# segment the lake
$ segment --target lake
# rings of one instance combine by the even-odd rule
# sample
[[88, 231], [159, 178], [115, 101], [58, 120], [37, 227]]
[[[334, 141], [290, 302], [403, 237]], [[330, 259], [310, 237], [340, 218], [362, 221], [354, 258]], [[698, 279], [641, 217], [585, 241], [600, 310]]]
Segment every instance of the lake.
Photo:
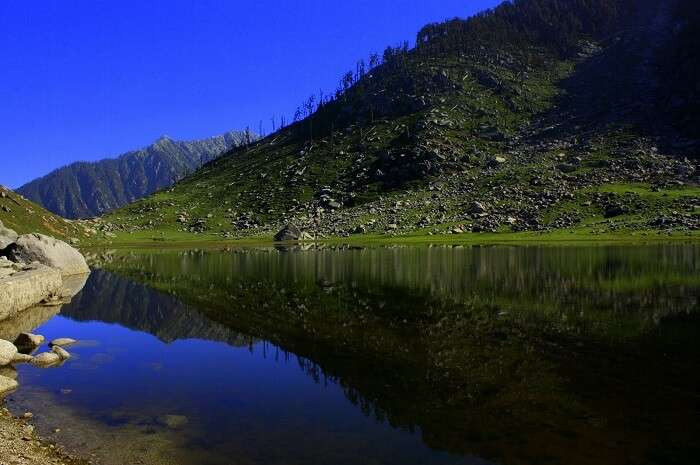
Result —
[[490, 247], [262, 248], [215, 250], [148, 250], [102, 251], [91, 257], [94, 269], [82, 291], [62, 308], [35, 310], [36, 334], [80, 339], [65, 366], [44, 370], [19, 366], [20, 389], [7, 402], [14, 414], [33, 411], [39, 433], [105, 465], [148, 464], [188, 465], [329, 464], [696, 464], [700, 455], [700, 247], [696, 245], [651, 245], [647, 246]]

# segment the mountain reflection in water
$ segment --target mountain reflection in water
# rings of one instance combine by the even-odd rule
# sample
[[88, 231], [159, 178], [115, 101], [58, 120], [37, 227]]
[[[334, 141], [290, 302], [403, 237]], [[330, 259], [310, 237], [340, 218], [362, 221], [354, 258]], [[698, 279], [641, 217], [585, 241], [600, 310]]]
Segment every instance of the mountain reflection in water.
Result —
[[[85, 384], [98, 376], [131, 389], [105, 402], [109, 388], [69, 399], [66, 403], [98, 423], [136, 428], [143, 438], [159, 430], [158, 425], [182, 422], [161, 456], [178, 463], [230, 463], [231, 456], [243, 463], [466, 463], [543, 464], [693, 463], [698, 453], [698, 342], [699, 249], [694, 246], [651, 246], [647, 247], [489, 248], [385, 248], [294, 251], [266, 249], [225, 252], [129, 252], [105, 256], [81, 293], [46, 326], [59, 325], [63, 331], [78, 331], [77, 322], [99, 322], [119, 325], [90, 327], [102, 345], [119, 332], [109, 364], [77, 374]], [[55, 390], [62, 383], [43, 373], [35, 378], [35, 386]], [[85, 348], [75, 366], [98, 355]], [[161, 366], [156, 376], [140, 370], [144, 364]], [[161, 341], [142, 341], [145, 332]], [[17, 402], [31, 406], [31, 394]]]

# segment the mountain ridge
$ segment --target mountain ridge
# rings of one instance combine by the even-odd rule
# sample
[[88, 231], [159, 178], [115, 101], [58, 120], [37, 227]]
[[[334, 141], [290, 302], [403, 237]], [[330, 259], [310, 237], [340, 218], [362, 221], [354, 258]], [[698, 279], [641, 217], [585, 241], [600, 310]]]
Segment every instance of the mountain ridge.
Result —
[[180, 141], [162, 135], [150, 145], [143, 148], [127, 152], [116, 157], [109, 157], [96, 161], [78, 161], [57, 169], [16, 189], [18, 193], [43, 206], [54, 213], [67, 218], [83, 218], [97, 216], [124, 205], [171, 185], [204, 164], [235, 147], [252, 142], [256, 136], [249, 132], [230, 131], [220, 135], [200, 140]]

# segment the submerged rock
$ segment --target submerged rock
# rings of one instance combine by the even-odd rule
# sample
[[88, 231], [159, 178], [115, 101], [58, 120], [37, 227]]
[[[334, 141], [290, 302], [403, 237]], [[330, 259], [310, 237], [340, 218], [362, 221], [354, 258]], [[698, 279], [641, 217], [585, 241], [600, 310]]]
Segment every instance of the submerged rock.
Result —
[[55, 345], [51, 347], [52, 351], [52, 352], [59, 356], [62, 361], [64, 361], [70, 359], [71, 357], [70, 353], [68, 352], [60, 346], [59, 345]]
[[81, 253], [66, 243], [54, 238], [36, 233], [19, 236], [15, 243], [11, 244], [6, 250], [6, 255], [12, 260], [18, 262], [31, 263], [36, 261], [45, 265], [59, 270], [62, 276], [68, 276], [89, 273], [89, 268], [84, 258]]
[[19, 386], [17, 381], [13, 379], [4, 376], [0, 376], [0, 397], [4, 396], [16, 390]]
[[61, 358], [58, 354], [51, 352], [45, 352], [38, 355], [32, 360], [31, 364], [37, 367], [42, 368], [47, 368], [52, 367], [57, 365], [61, 362]]
[[77, 340], [69, 338], [59, 338], [52, 340], [49, 344], [49, 346], [53, 347], [54, 346], [64, 347], [72, 345], [78, 342]]
[[0, 339], [0, 366], [8, 365], [12, 363], [13, 359], [18, 352], [18, 350], [16, 346], [10, 342], [5, 340]]
[[163, 415], [165, 416], [158, 417], [157, 421], [162, 425], [167, 427], [171, 429], [177, 429], [181, 428], [187, 424], [189, 420], [186, 416], [180, 415]]
[[31, 363], [34, 357], [30, 355], [18, 352], [13, 358], [11, 363], [13, 364], [24, 363]]

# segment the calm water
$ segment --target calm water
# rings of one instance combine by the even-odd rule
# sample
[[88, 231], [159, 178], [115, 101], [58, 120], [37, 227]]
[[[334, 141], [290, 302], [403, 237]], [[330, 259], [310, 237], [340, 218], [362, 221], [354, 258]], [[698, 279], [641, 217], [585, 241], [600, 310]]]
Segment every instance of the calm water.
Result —
[[40, 432], [107, 465], [146, 464], [205, 465], [276, 464], [696, 464], [700, 456], [700, 246], [635, 247], [391, 248], [315, 250], [251, 249], [227, 251], [112, 252], [101, 254], [83, 291], [55, 315], [45, 309], [24, 319], [49, 339], [67, 335], [81, 340], [68, 364], [56, 369], [19, 368], [20, 389], [8, 402], [14, 413], [33, 411]]

